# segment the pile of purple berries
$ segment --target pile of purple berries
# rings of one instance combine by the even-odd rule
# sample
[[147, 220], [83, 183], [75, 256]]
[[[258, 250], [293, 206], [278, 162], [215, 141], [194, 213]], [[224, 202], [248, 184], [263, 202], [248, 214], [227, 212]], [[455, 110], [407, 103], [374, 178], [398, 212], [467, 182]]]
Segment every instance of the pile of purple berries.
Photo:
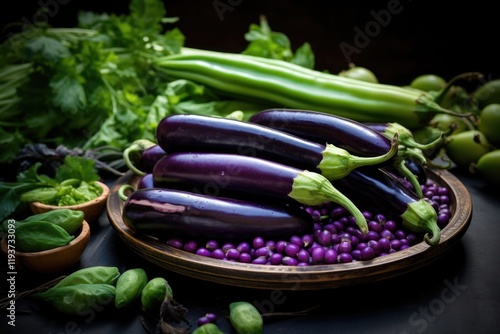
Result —
[[[204, 241], [192, 240], [185, 241], [177, 238], [167, 239], [167, 244], [180, 249], [203, 256], [221, 260], [268, 265], [305, 266], [323, 264], [330, 264], [369, 260], [405, 249], [423, 240], [423, 236], [412, 232], [403, 227], [401, 222], [389, 219], [382, 213], [376, 213], [365, 211], [363, 213], [368, 222], [369, 232], [365, 235], [359, 230], [353, 217], [348, 213], [346, 209], [334, 203], [328, 203], [321, 206], [306, 208], [315, 220], [314, 232], [310, 234], [293, 236], [287, 240], [265, 240], [261, 237], [257, 237], [250, 241], [236, 244], [228, 242], [222, 244], [215, 240]], [[438, 224], [441, 229], [445, 227], [451, 217], [449, 190], [430, 180], [421, 186], [423, 194], [430, 202], [438, 214]]]

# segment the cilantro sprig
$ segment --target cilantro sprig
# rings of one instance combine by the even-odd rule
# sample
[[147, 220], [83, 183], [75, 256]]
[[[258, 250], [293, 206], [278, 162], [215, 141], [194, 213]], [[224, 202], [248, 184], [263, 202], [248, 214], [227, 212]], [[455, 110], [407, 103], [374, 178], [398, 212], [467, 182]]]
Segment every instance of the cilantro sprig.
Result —
[[2, 204], [0, 211], [0, 221], [9, 217], [23, 203], [22, 198], [30, 192], [33, 199], [37, 199], [37, 191], [39, 197], [47, 196], [51, 189], [55, 195], [51, 199], [51, 203], [54, 202], [60, 203], [61, 199], [64, 205], [70, 205], [89, 200], [89, 196], [95, 198], [98, 193], [96, 193], [95, 184], [100, 178], [93, 160], [87, 158], [76, 156], [66, 156], [63, 163], [56, 171], [54, 177], [50, 177], [44, 174], [37, 172], [42, 163], [36, 163], [25, 171], [18, 174], [15, 182], [0, 182], [0, 196]]

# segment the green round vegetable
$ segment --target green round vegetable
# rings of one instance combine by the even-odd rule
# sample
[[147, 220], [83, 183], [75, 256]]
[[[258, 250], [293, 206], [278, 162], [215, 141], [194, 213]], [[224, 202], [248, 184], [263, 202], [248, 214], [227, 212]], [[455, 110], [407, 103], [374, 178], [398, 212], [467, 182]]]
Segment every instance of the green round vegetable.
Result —
[[229, 309], [230, 313], [229, 318], [232, 325], [238, 334], [261, 334], [263, 330], [263, 320], [262, 316], [253, 304], [243, 301], [238, 302], [234, 302], [229, 305]]
[[127, 270], [122, 274], [121, 274], [116, 283], [116, 290], [115, 305], [118, 309], [126, 307], [130, 305], [137, 300], [138, 300], [141, 295], [141, 293], [148, 281], [147, 274], [144, 269], [140, 268], [135, 268]]
[[218, 327], [216, 324], [212, 323], [206, 323], [196, 328], [191, 334], [224, 334]]
[[478, 125], [478, 129], [484, 134], [490, 143], [500, 148], [500, 103], [495, 103], [488, 105], [481, 110], [480, 117]]
[[483, 85], [478, 88], [473, 92], [473, 96], [479, 108], [482, 109], [490, 104], [496, 103], [500, 103], [500, 79], [496, 79], [487, 82]]
[[148, 281], [148, 282], [142, 290], [141, 295], [141, 304], [144, 310], [151, 313], [156, 314], [160, 312], [160, 308], [162, 304], [166, 297], [172, 299], [173, 295], [172, 290], [166, 279], [162, 277], [156, 277]]
[[373, 72], [367, 68], [358, 66], [356, 66], [353, 63], [349, 64], [349, 69], [341, 71], [338, 75], [344, 77], [346, 77], [354, 79], [373, 83], [377, 83], [379, 82], [377, 78]]
[[469, 169], [470, 163], [475, 163], [485, 154], [492, 150], [493, 148], [483, 133], [477, 130], [468, 130], [447, 137], [444, 147], [447, 155], [459, 168]]
[[468, 130], [468, 126], [462, 117], [452, 115], [448, 114], [441, 113], [435, 115], [431, 121], [429, 122], [429, 126], [435, 127], [442, 131], [448, 135], [454, 134]]
[[447, 84], [446, 80], [441, 77], [437, 75], [431, 74], [424, 74], [412, 79], [414, 80], [410, 83], [410, 87], [421, 90], [426, 92], [435, 91], [439, 91], [445, 88]]
[[69, 235], [62, 227], [46, 222], [38, 222], [34, 221], [32, 222], [24, 223], [17, 226], [15, 230], [16, 236], [16, 250], [23, 252], [35, 252], [47, 250], [66, 245], [74, 239], [74, 236]]
[[471, 163], [470, 168], [471, 173], [477, 174], [483, 178], [487, 182], [489, 186], [496, 187], [500, 187], [500, 174], [498, 170], [500, 166], [500, 149], [496, 149], [485, 154], [476, 162], [478, 163]]

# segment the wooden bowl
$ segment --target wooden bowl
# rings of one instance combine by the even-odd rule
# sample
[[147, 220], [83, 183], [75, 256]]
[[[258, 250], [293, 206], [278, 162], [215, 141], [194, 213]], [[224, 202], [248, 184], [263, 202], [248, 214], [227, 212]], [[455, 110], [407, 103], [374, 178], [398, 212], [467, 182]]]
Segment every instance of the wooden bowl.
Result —
[[44, 204], [40, 202], [30, 202], [29, 206], [32, 212], [36, 214], [47, 212], [52, 210], [64, 208], [69, 209], [76, 210], [80, 210], [84, 212], [84, 216], [86, 221], [90, 223], [98, 219], [104, 210], [106, 206], [106, 202], [108, 197], [110, 193], [110, 189], [107, 185], [99, 181], [97, 182], [103, 190], [102, 194], [94, 200], [84, 203], [75, 205], [67, 206], [62, 206], [50, 205]]
[[448, 225], [442, 229], [440, 242], [434, 246], [430, 246], [423, 241], [406, 249], [367, 261], [356, 261], [350, 263], [315, 265], [301, 267], [293, 266], [272, 266], [225, 261], [204, 257], [175, 248], [153, 237], [146, 235], [136, 235], [124, 222], [122, 218], [123, 201], [118, 197], [118, 190], [124, 183], [136, 188], [139, 177], [130, 172], [121, 177], [112, 188], [107, 207], [108, 216], [112, 225], [124, 243], [133, 251], [143, 258], [158, 266], [177, 273], [199, 279], [222, 284], [249, 288], [291, 290], [314, 290], [336, 288], [344, 286], [355, 285], [392, 278], [421, 268], [438, 259], [448, 252], [460, 239], [468, 229], [472, 216], [472, 200], [466, 187], [450, 172], [443, 170], [428, 170], [430, 179], [450, 189], [451, 209], [453, 213]]
[[87, 246], [90, 238], [90, 225], [84, 220], [79, 234], [67, 245], [43, 251], [35, 252], [16, 252], [14, 248], [10, 249], [5, 236], [1, 243], [1, 250], [8, 260], [8, 267], [7, 271], [15, 271], [10, 265], [13, 261], [17, 270], [27, 272], [35, 272], [47, 274], [60, 272], [70, 268], [77, 263]]

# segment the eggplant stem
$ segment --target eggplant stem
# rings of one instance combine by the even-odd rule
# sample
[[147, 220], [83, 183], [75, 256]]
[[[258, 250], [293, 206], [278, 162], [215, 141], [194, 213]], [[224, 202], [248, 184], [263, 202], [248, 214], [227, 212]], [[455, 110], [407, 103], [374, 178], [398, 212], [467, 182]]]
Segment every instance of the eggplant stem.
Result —
[[480, 80], [485, 77], [482, 73], [478, 72], [466, 72], [461, 74], [457, 75], [450, 80], [449, 80], [447, 84], [439, 93], [434, 99], [434, 100], [437, 104], [441, 103], [451, 87], [455, 85], [459, 82], [465, 80], [469, 81], [476, 80]]
[[398, 151], [399, 143], [398, 139], [400, 134], [394, 132], [391, 144], [391, 148], [385, 153], [381, 155], [373, 157], [361, 157], [352, 155], [346, 150], [335, 146], [331, 144], [327, 144], [325, 149], [323, 152], [323, 158], [318, 167], [321, 172], [328, 180], [332, 181], [346, 176], [353, 170], [359, 167], [379, 164], [388, 160], [397, 155]]
[[123, 201], [126, 201], [128, 197], [125, 193], [127, 191], [133, 191], [135, 190], [134, 187], [128, 184], [124, 184], [126, 185], [123, 185], [119, 188], [118, 193], [119, 198]]
[[401, 160], [399, 164], [397, 166], [397, 170], [405, 177], [406, 177], [413, 187], [415, 192], [419, 198], [423, 198], [424, 196], [422, 191], [421, 186], [416, 175], [411, 172], [411, 170], [406, 167], [404, 160]]

